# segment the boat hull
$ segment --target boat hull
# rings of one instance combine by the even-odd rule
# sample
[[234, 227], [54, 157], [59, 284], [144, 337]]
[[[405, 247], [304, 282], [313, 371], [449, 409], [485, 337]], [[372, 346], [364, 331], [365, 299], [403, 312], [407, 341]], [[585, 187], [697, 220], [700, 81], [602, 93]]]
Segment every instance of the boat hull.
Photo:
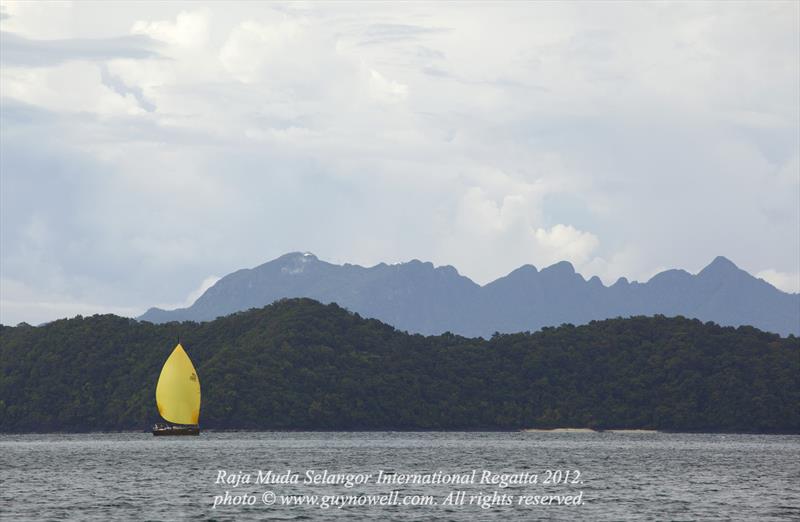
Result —
[[154, 436], [198, 436], [200, 432], [199, 426], [184, 426], [162, 425], [157, 425], [153, 427], [152, 432]]

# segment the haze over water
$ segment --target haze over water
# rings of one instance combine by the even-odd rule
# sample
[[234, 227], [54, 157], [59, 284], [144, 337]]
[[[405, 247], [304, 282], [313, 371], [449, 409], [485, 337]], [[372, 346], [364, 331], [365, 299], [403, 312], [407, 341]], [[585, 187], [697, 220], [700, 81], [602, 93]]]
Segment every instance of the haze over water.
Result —
[[[800, 515], [800, 436], [637, 433], [401, 433], [205, 432], [199, 437], [155, 438], [148, 433], [15, 435], [0, 435], [1, 517], [16, 520], [104, 520], [111, 519], [166, 520], [258, 520], [266, 518], [320, 520], [338, 516], [338, 507], [264, 505], [261, 498], [266, 491], [282, 494], [351, 495], [387, 494], [394, 490], [403, 495], [432, 495], [439, 506], [346, 506], [341, 510], [354, 519], [423, 520], [475, 520], [521, 518], [532, 520], [796, 520]], [[580, 483], [555, 486], [533, 485], [420, 485], [388, 486], [371, 483], [354, 487], [301, 484], [306, 471], [338, 473], [435, 473], [467, 473], [474, 469], [503, 473], [537, 472], [541, 479], [547, 470], [581, 470]], [[510, 495], [583, 494], [582, 506], [494, 506], [484, 509], [476, 505], [448, 506], [440, 505], [451, 490], [465, 491], [468, 495], [497, 493]], [[259, 470], [284, 474], [288, 469], [301, 475], [300, 485], [215, 484], [220, 470], [257, 474]], [[252, 506], [222, 506], [212, 509], [215, 496], [223, 495], [227, 489], [232, 495], [253, 494], [258, 502]]]

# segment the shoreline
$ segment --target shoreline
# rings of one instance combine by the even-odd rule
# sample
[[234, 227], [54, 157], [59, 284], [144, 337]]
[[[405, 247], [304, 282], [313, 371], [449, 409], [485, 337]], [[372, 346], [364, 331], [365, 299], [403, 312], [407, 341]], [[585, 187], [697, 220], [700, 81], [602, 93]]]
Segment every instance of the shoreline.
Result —
[[[794, 432], [716, 431], [659, 430], [634, 428], [628, 429], [624, 428], [602, 429], [566, 427], [553, 428], [488, 429], [343, 429], [216, 429], [210, 428], [201, 430], [201, 434], [206, 433], [347, 433], [359, 434], [380, 433], [451, 433], [455, 434], [462, 433], [540, 433], [561, 434], [565, 433], [580, 434], [604, 434], [608, 433], [624, 435], [629, 434], [643, 435], [654, 434], [697, 435], [757, 435], [780, 436], [800, 436], [800, 431]], [[14, 432], [0, 431], [0, 437], [11, 436], [40, 435], [70, 435], [135, 434], [151, 434], [150, 429], [134, 430], [96, 430], [74, 431], [36, 431]]]

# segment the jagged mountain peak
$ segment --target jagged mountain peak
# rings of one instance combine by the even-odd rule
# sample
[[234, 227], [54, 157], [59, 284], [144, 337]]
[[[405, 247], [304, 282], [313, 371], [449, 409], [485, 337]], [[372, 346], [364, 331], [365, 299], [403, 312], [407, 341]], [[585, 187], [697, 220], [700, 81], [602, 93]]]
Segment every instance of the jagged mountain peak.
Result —
[[674, 284], [691, 279], [693, 275], [686, 271], [681, 269], [670, 269], [658, 273], [649, 279], [648, 283], [659, 284]]
[[549, 266], [541, 270], [541, 274], [559, 274], [572, 275], [576, 273], [573, 265], [568, 261], [560, 261]]
[[623, 276], [608, 288], [595, 276], [586, 281], [567, 260], [556, 263], [538, 271], [533, 265], [525, 265], [482, 287], [449, 265], [439, 266], [416, 259], [404, 263], [390, 264], [380, 263], [370, 267], [334, 264], [321, 260], [311, 252], [290, 252], [254, 269], [244, 269], [225, 276], [188, 308], [169, 311], [150, 309], [140, 319], [156, 322], [179, 320], [209, 320], [238, 311], [264, 306], [282, 298], [307, 297], [326, 303], [334, 302], [363, 316], [379, 319], [400, 329], [427, 334], [438, 334], [446, 331], [471, 336], [486, 336], [496, 332], [518, 332], [566, 323], [582, 324], [595, 319], [659, 314], [692, 317], [725, 325], [750, 325], [772, 332], [800, 335], [800, 295], [784, 293], [755, 278], [724, 257], [718, 257], [696, 275], [677, 269], [663, 271], [644, 283], [631, 283]]
[[516, 269], [509, 273], [506, 277], [527, 276], [535, 276], [540, 273], [534, 265], [530, 264], [525, 264]]
[[734, 273], [742, 271], [737, 265], [727, 258], [723, 256], [716, 256], [713, 261], [700, 271], [698, 275], [712, 273]]
[[621, 287], [628, 286], [630, 283], [628, 279], [627, 278], [623, 276], [624, 277], [619, 277], [616, 282], [611, 286], [613, 287]]

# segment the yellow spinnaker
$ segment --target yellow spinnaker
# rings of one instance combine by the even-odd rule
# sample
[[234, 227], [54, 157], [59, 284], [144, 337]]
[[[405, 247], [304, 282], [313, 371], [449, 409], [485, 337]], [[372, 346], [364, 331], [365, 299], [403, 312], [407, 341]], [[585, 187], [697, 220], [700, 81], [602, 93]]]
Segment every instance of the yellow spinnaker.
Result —
[[156, 388], [156, 401], [160, 415], [166, 420], [172, 423], [190, 425], [199, 424], [199, 417], [201, 398], [199, 378], [191, 361], [182, 346], [178, 344], [163, 366]]

